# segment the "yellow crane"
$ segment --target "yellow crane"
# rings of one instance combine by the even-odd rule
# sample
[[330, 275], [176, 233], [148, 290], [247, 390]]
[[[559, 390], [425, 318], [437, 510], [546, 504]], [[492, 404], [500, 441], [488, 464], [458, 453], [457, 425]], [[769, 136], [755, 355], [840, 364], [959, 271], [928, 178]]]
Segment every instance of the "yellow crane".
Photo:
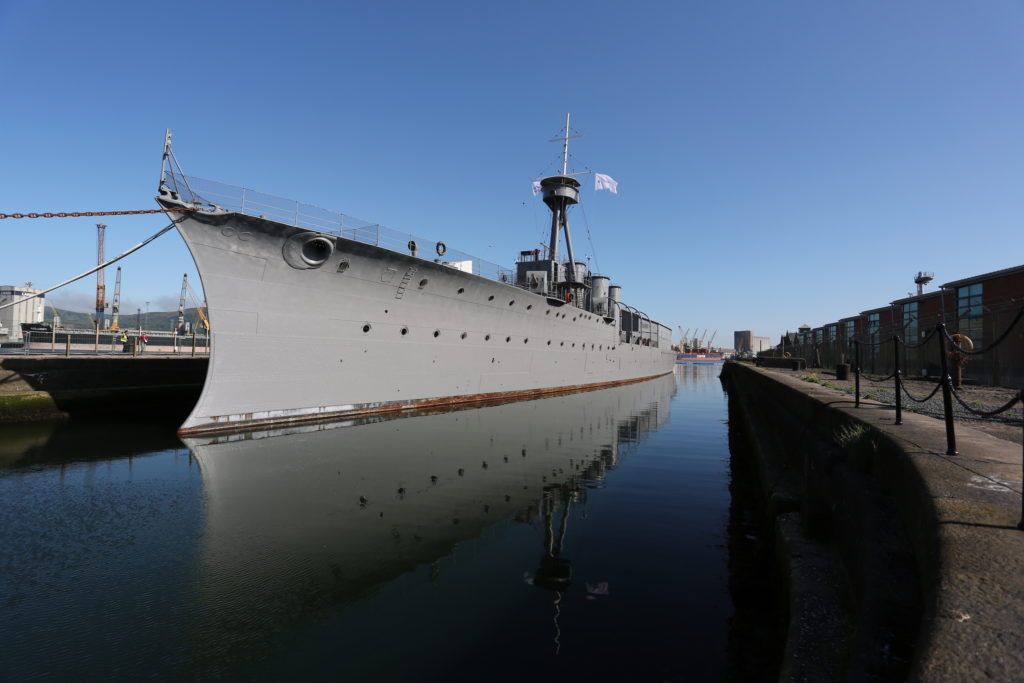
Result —
[[209, 334], [210, 328], [210, 323], [204, 311], [204, 307], [199, 304], [198, 299], [186, 277], [184, 283], [192, 302], [196, 309], [198, 316], [206, 330], [207, 334]]

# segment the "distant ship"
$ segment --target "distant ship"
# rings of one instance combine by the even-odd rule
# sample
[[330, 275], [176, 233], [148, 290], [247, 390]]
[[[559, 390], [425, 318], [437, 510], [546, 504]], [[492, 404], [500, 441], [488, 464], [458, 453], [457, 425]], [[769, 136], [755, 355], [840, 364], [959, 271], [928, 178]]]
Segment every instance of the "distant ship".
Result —
[[680, 352], [676, 354], [676, 362], [685, 363], [713, 363], [723, 361], [723, 356], [722, 352], [703, 350], [705, 351], [694, 351]]
[[691, 339], [688, 329], [685, 333], [680, 327], [682, 338], [676, 357], [676, 363], [714, 363], [723, 361], [723, 353], [713, 349], [712, 344], [717, 333], [717, 329], [705, 345], [707, 329], [698, 337], [696, 328]]
[[[337, 213], [245, 189], [185, 176], [172, 150], [170, 131], [166, 132], [158, 202], [175, 222], [197, 265], [207, 300], [211, 331], [211, 361], [201, 397], [179, 432], [188, 435], [471, 402], [520, 398], [641, 381], [671, 372], [675, 358], [670, 329], [621, 299], [622, 288], [574, 258], [567, 213], [579, 200], [580, 182], [566, 170], [569, 137], [567, 120], [562, 172], [534, 184], [552, 214], [548, 247], [523, 251], [513, 271], [425, 240]], [[568, 259], [558, 257], [561, 235]]]

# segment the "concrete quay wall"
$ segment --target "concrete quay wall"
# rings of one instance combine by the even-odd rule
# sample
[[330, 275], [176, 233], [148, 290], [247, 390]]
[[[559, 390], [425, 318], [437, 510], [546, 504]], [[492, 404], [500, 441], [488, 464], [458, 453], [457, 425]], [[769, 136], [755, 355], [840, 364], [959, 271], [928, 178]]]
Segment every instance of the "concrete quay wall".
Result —
[[0, 357], [0, 424], [87, 416], [117, 418], [132, 417], [183, 420], [197, 401], [205, 378], [208, 361], [205, 357], [158, 356], [134, 358], [129, 356], [22, 356]]
[[777, 550], [790, 577], [790, 626], [781, 679], [1019, 680], [1024, 677], [1024, 532], [1017, 529], [1021, 514], [1021, 446], [958, 424], [959, 456], [946, 456], [942, 421], [904, 412], [902, 425], [895, 425], [893, 410], [867, 401], [856, 409], [851, 396], [783, 374], [738, 363], [727, 363], [722, 375], [730, 396], [730, 420], [740, 421], [755, 454], [768, 514], [775, 522]]

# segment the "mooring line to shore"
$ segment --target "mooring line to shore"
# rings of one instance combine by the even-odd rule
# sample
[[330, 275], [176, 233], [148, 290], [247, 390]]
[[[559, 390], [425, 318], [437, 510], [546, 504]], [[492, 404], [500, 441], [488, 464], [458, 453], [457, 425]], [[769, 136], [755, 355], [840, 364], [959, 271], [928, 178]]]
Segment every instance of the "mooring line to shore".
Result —
[[6, 304], [0, 305], [0, 310], [16, 305], [28, 300], [43, 296], [50, 292], [72, 283], [94, 273], [99, 270], [120, 260], [137, 251], [169, 231], [174, 228], [181, 219], [174, 220], [173, 218], [171, 223], [141, 242], [115, 257], [100, 264], [84, 272], [51, 287], [26, 297], [19, 298], [12, 302]]

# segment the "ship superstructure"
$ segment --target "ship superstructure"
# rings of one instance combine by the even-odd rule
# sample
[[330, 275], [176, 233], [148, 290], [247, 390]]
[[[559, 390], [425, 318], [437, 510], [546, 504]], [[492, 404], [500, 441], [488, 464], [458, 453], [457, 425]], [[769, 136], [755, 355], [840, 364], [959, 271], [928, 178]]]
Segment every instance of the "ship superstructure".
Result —
[[[622, 288], [574, 259], [567, 210], [579, 201], [580, 181], [566, 172], [539, 181], [544, 202], [552, 212], [551, 238], [546, 250], [524, 250], [512, 271], [430, 241], [340, 214], [245, 189], [185, 176], [173, 153], [167, 132], [158, 201], [173, 219], [195, 260], [205, 292], [212, 331], [210, 366], [202, 395], [180, 432], [189, 434], [468, 402], [520, 398], [635, 381], [671, 372], [674, 359], [670, 329], [622, 300]], [[559, 259], [559, 237], [564, 238], [568, 260]]]

